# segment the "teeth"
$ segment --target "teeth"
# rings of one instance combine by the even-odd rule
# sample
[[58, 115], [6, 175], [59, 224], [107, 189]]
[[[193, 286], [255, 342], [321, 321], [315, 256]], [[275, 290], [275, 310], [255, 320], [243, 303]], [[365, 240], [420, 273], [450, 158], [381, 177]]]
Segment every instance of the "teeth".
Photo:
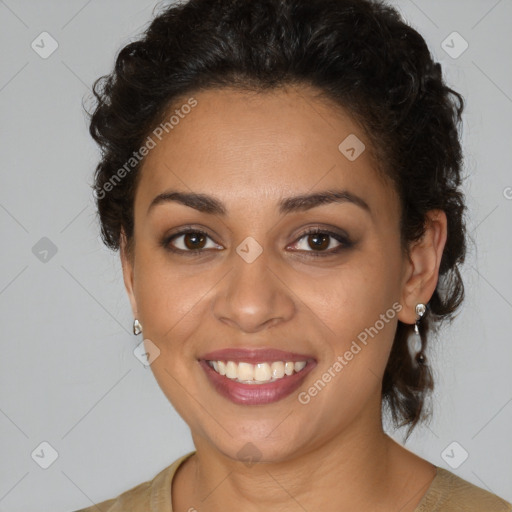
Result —
[[271, 371], [273, 379], [274, 378], [280, 378], [284, 377], [285, 372], [284, 369], [284, 364], [281, 362], [273, 362], [271, 366]]
[[246, 362], [237, 363], [233, 361], [208, 361], [208, 364], [218, 373], [238, 382], [249, 383], [253, 384], [269, 382], [273, 382], [278, 379], [300, 372], [306, 365], [306, 361], [293, 362], [289, 361], [275, 361], [271, 363], [264, 362], [255, 364], [254, 365]]
[[294, 363], [292, 362], [286, 362], [284, 367], [284, 371], [287, 376], [292, 375], [294, 371]]
[[269, 381], [272, 377], [270, 367], [271, 366], [267, 363], [259, 363], [255, 365], [254, 376], [254, 380], [261, 382]]
[[238, 376], [238, 366], [235, 362], [231, 361], [228, 361], [226, 365], [226, 377], [227, 377], [231, 379], [236, 379]]
[[226, 375], [226, 364], [222, 361], [217, 361], [218, 369], [218, 371], [215, 367], [213, 368], [221, 374], [219, 375]]
[[252, 364], [244, 363], [240, 363], [238, 366], [238, 372], [237, 377], [241, 380], [253, 380], [254, 378], [255, 372], [254, 367]]
[[299, 362], [295, 362], [294, 364], [294, 368], [295, 372], [299, 372], [300, 371], [305, 367], [306, 363], [307, 362], [301, 361]]

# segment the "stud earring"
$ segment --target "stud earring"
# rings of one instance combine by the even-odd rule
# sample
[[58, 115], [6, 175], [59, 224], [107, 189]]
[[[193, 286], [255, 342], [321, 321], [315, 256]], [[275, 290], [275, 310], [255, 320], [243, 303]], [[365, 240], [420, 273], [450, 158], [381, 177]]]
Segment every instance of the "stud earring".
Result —
[[138, 319], [135, 319], [133, 323], [133, 331], [134, 335], [137, 335], [141, 333], [142, 331], [142, 326], [139, 321]]

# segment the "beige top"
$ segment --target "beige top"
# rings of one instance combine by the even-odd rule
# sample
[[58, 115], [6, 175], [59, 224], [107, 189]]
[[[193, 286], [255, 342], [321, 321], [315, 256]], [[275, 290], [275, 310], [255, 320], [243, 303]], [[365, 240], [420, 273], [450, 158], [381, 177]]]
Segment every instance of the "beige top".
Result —
[[[414, 512], [512, 512], [512, 504], [487, 491], [472, 484], [443, 468], [437, 466], [437, 473], [426, 493], [416, 508]], [[155, 476], [152, 480], [142, 483], [123, 493], [116, 498], [105, 501], [98, 504], [75, 512], [129, 512], [172, 512], [171, 487], [173, 477], [181, 463], [196, 452], [195, 451], [182, 456]]]

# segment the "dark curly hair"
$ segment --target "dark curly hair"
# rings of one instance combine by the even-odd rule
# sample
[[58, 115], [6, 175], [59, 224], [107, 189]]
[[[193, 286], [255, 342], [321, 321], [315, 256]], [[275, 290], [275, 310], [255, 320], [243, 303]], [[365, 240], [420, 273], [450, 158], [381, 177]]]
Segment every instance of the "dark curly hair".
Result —
[[405, 255], [411, 243], [420, 239], [424, 233], [427, 211], [434, 209], [445, 210], [448, 221], [448, 235], [441, 262], [439, 281], [421, 323], [422, 348], [416, 360], [411, 358], [407, 342], [414, 326], [399, 322], [382, 384], [382, 400], [391, 412], [395, 426], [408, 426], [406, 440], [419, 420], [426, 419], [425, 400], [433, 389], [433, 377], [426, 360], [427, 334], [435, 331], [442, 320], [452, 319], [464, 296], [464, 288], [459, 270], [466, 253], [465, 205], [461, 186], [462, 154], [458, 130], [464, 105], [463, 97], [445, 84], [440, 64], [434, 61], [422, 36], [405, 23], [396, 8], [376, 0], [191, 0], [163, 8], [139, 39], [125, 46], [118, 54], [114, 70], [94, 83], [95, 108], [91, 114], [90, 133], [102, 150], [102, 158], [96, 169], [93, 187], [105, 244], [115, 250], [120, 248], [121, 229], [125, 232], [130, 254], [133, 241], [133, 204], [140, 161], [119, 180], [119, 172], [151, 132], [180, 100], [201, 90], [228, 87], [257, 92], [288, 86], [312, 86], [320, 95], [346, 109], [365, 132], [378, 170], [391, 180], [400, 197], [402, 246]]

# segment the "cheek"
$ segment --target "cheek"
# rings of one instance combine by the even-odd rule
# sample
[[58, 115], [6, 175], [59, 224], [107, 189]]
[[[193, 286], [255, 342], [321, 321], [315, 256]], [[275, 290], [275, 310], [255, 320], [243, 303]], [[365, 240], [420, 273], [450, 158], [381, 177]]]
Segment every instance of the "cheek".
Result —
[[395, 254], [387, 256], [381, 251], [363, 252], [348, 265], [335, 271], [321, 280], [308, 280], [308, 288], [303, 288], [300, 294], [307, 306], [306, 310], [312, 312], [319, 330], [319, 337], [323, 339], [321, 371], [336, 375], [330, 392], [326, 393], [323, 399], [328, 400], [333, 399], [336, 394], [349, 392], [360, 401], [364, 401], [366, 395], [379, 381], [383, 375], [389, 356], [396, 330], [398, 310], [402, 309], [398, 301], [400, 296], [397, 276], [400, 268]]
[[198, 369], [196, 358], [198, 348], [193, 336], [200, 331], [208, 312], [208, 291], [211, 291], [218, 279], [206, 272], [184, 275], [178, 267], [169, 263], [160, 264], [156, 258], [146, 260], [145, 265], [141, 265], [137, 276], [138, 284], [136, 292], [140, 315], [143, 320], [144, 332], [144, 339], [148, 339], [158, 347], [159, 354], [151, 365], [151, 370], [161, 390], [178, 412], [190, 425], [194, 425], [201, 411], [191, 415], [191, 404], [189, 392], [195, 395], [194, 384]]
[[303, 398], [311, 401], [318, 410], [330, 410], [330, 415], [324, 426], [335, 428], [343, 419], [357, 414], [370, 398], [376, 395], [384, 374], [396, 329], [397, 315], [400, 305], [397, 300], [394, 270], [386, 273], [373, 261], [362, 257], [353, 265], [335, 272], [327, 279], [310, 281], [308, 291], [304, 288], [300, 294], [318, 329], [321, 362], [319, 366], [317, 376], [322, 383], [303, 389]]
[[142, 257], [139, 261], [145, 262], [136, 269], [137, 283], [135, 292], [141, 318], [144, 318], [144, 336], [152, 340], [163, 351], [172, 351], [176, 353], [190, 346], [185, 342], [194, 330], [201, 324], [201, 318], [204, 318], [206, 305], [208, 300], [208, 293], [218, 279], [214, 280], [214, 276], [207, 272], [185, 272], [177, 266], [148, 254], [146, 258]]
[[326, 329], [331, 335], [346, 340], [357, 335], [361, 330], [372, 325], [397, 301], [399, 296], [398, 275], [398, 265], [392, 266], [374, 258], [365, 256], [361, 253], [361, 257], [355, 258], [353, 263], [333, 271], [328, 275], [318, 279], [298, 280], [293, 287], [317, 318], [325, 325]]

